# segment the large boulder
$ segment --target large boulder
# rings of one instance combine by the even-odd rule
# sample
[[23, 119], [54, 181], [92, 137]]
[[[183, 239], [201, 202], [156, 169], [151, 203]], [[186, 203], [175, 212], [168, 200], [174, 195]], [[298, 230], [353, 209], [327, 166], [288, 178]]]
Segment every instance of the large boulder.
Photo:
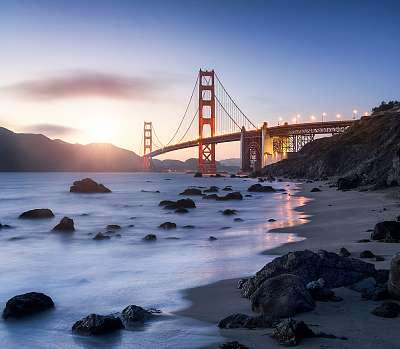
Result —
[[393, 318], [397, 317], [400, 313], [400, 306], [398, 303], [392, 302], [385, 302], [383, 303], [372, 310], [371, 313], [379, 317], [388, 318]]
[[309, 292], [306, 288], [301, 278], [295, 275], [289, 274], [284, 274], [265, 280], [252, 295], [250, 298], [253, 311], [259, 312], [272, 318], [283, 318], [293, 316], [298, 313], [310, 311], [315, 308], [315, 303]]
[[139, 306], [134, 305], [130, 305], [123, 309], [121, 313], [121, 318], [126, 328], [132, 326], [143, 323], [147, 320], [153, 317], [153, 314], [149, 311]]
[[42, 293], [34, 292], [27, 293], [15, 296], [8, 300], [2, 315], [4, 319], [13, 318], [21, 318], [25, 316], [30, 315], [50, 309], [54, 307], [54, 303], [52, 299], [48, 296]]
[[72, 182], [74, 183], [73, 184], [70, 188], [70, 192], [73, 193], [110, 193], [111, 191], [110, 189], [106, 187], [102, 184], [96, 182], [90, 178], [86, 178], [79, 181]]
[[185, 198], [187, 199], [181, 199], [176, 202], [177, 208], [196, 208], [196, 206], [193, 200], [189, 198]]
[[77, 334], [82, 335], [88, 336], [95, 335], [100, 335], [112, 332], [124, 328], [123, 324], [120, 318], [109, 315], [104, 316], [95, 314], [91, 314], [86, 317], [76, 322], [72, 327], [72, 331]]
[[63, 217], [60, 221], [52, 230], [54, 231], [67, 232], [71, 232], [75, 231], [74, 222], [71, 218], [67, 217]]
[[371, 239], [374, 240], [382, 240], [386, 242], [398, 242], [400, 239], [400, 222], [396, 221], [384, 221], [376, 224], [372, 233], [371, 234]]
[[389, 278], [388, 285], [388, 289], [389, 293], [393, 298], [398, 299], [400, 300], [400, 253], [398, 253], [391, 259]]
[[49, 209], [46, 209], [42, 208], [40, 209], [34, 209], [23, 212], [19, 217], [21, 219], [36, 219], [53, 218], [54, 216], [53, 212]]
[[283, 274], [294, 274], [301, 278], [305, 285], [312, 281], [322, 278], [325, 280], [325, 286], [328, 288], [334, 288], [351, 285], [369, 276], [374, 276], [377, 272], [373, 264], [356, 259], [347, 257], [342, 257], [332, 252], [321, 250], [316, 253], [308, 250], [298, 251], [290, 252], [280, 257], [276, 258], [271, 262], [266, 265], [252, 277], [247, 280], [242, 286], [242, 296], [249, 298], [264, 281], [270, 278]]
[[271, 186], [264, 186], [258, 183], [250, 186], [247, 190], [250, 192], [275, 192], [276, 190]]
[[313, 331], [302, 321], [299, 322], [293, 319], [289, 318], [281, 321], [275, 325], [272, 334], [272, 338], [276, 339], [279, 344], [283, 346], [297, 346], [303, 338], [314, 337], [315, 335]]
[[353, 176], [348, 176], [340, 178], [337, 181], [337, 186], [338, 190], [348, 190], [353, 189], [360, 185], [361, 181], [361, 180], [360, 176], [356, 175], [351, 175]]

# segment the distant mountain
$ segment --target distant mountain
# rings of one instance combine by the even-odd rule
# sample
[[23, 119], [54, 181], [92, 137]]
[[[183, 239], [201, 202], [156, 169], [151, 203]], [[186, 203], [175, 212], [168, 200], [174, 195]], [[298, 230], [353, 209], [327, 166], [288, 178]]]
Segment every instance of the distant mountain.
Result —
[[[152, 159], [153, 169], [157, 171], [165, 171], [169, 170], [181, 172], [186, 171], [197, 171], [198, 167], [198, 158], [191, 158], [184, 161], [174, 160], [170, 159], [162, 160]], [[235, 159], [228, 159], [228, 165], [223, 162], [227, 160], [217, 161], [217, 170], [220, 171], [235, 172], [239, 170], [239, 164], [235, 165], [229, 165], [230, 160], [237, 160]]]
[[72, 144], [59, 140], [53, 140], [41, 134], [35, 134], [15, 133], [5, 128], [0, 128], [0, 171], [96, 171], [113, 172], [136, 171], [141, 170], [142, 166], [141, 157], [135, 153], [112, 145], [104, 143], [83, 145], [79, 144]]
[[236, 167], [240, 167], [241, 165], [241, 159], [239, 158], [230, 158], [228, 159], [220, 160], [219, 163], [223, 166]]

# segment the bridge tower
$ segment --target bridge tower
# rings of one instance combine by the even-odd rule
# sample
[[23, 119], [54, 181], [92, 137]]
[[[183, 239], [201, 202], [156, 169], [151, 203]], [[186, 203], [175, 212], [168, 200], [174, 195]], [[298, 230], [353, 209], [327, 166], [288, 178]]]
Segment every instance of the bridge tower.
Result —
[[150, 169], [151, 162], [151, 158], [147, 156], [146, 155], [152, 152], [152, 122], [148, 122], [144, 121], [144, 127], [143, 132], [144, 130], [143, 147], [144, 145], [143, 152], [143, 167], [146, 171]]
[[[198, 161], [198, 171], [204, 174], [216, 174], [215, 144], [203, 144], [203, 138], [208, 137], [215, 137], [215, 77], [214, 70], [208, 71], [199, 70], [199, 107], [198, 111], [199, 117], [199, 144], [198, 148], [199, 152]], [[209, 127], [209, 133], [206, 132]]]

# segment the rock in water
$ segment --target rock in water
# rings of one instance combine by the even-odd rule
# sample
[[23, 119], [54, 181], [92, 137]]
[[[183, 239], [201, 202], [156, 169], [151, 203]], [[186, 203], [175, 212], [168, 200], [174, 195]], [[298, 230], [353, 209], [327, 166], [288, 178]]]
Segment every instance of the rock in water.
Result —
[[121, 228], [121, 226], [116, 224], [110, 224], [106, 226], [106, 229], [109, 230], [113, 231], [117, 230], [120, 230]]
[[210, 186], [209, 188], [204, 190], [204, 193], [213, 193], [218, 192], [219, 188], [216, 186]]
[[375, 256], [372, 251], [368, 250], [366, 250], [361, 252], [360, 253], [360, 258], [374, 258]]
[[75, 181], [71, 187], [70, 188], [70, 192], [75, 193], [109, 193], [112, 191], [106, 187], [102, 184], [100, 184], [96, 182], [90, 178], [86, 178], [84, 179], [79, 181]]
[[312, 188], [310, 192], [321, 192], [321, 190], [319, 188], [315, 187], [313, 189]]
[[106, 235], [101, 232], [97, 233], [93, 238], [93, 240], [101, 241], [102, 240], [109, 240], [110, 238], [110, 236]]
[[226, 209], [221, 213], [224, 215], [235, 215], [237, 214], [237, 210], [231, 209]]
[[377, 316], [387, 318], [393, 318], [397, 317], [400, 313], [400, 305], [394, 302], [385, 302], [380, 305], [371, 311], [371, 313]]
[[156, 241], [157, 239], [156, 235], [154, 234], [150, 234], [146, 235], [143, 239], [145, 241]]
[[196, 172], [194, 175], [195, 179], [196, 178], [202, 177], [202, 173], [200, 172]]
[[29, 315], [44, 311], [50, 309], [54, 307], [54, 303], [52, 299], [48, 296], [42, 293], [31, 292], [29, 293], [23, 294], [15, 296], [8, 300], [5, 308], [2, 315], [4, 319], [13, 318], [20, 318]]
[[218, 347], [221, 349], [251, 349], [246, 346], [242, 344], [237, 341], [231, 341], [229, 342], [224, 343]]
[[386, 242], [398, 242], [400, 239], [400, 222], [394, 221], [384, 221], [376, 224], [372, 233], [371, 234], [371, 239], [374, 240], [383, 240]]
[[31, 209], [33, 210], [26, 211], [21, 214], [20, 214], [19, 218], [22, 219], [36, 219], [53, 218], [54, 216], [53, 212], [49, 209]]
[[272, 337], [277, 340], [280, 345], [287, 346], [295, 346], [299, 344], [302, 338], [313, 337], [315, 336], [314, 332], [302, 321], [298, 322], [290, 318], [281, 321], [274, 326], [273, 330]]
[[160, 224], [159, 228], [161, 228], [167, 230], [174, 229], [176, 228], [176, 224], [171, 222], [165, 222], [161, 224]]
[[110, 315], [103, 316], [95, 314], [91, 314], [86, 317], [76, 322], [72, 327], [72, 331], [77, 334], [88, 336], [95, 335], [100, 335], [112, 332], [124, 328], [122, 321], [117, 317]]
[[339, 255], [342, 257], [349, 257], [351, 254], [346, 248], [342, 247], [339, 251]]
[[264, 281], [270, 278], [283, 274], [293, 274], [299, 276], [305, 285], [310, 282], [323, 277], [327, 288], [334, 288], [351, 285], [369, 276], [375, 276], [377, 272], [373, 264], [362, 261], [358, 259], [340, 256], [335, 253], [321, 250], [316, 253], [308, 250], [298, 251], [290, 252], [280, 257], [276, 258], [271, 262], [267, 264], [244, 284], [242, 290], [242, 296], [249, 298]]
[[264, 186], [258, 183], [257, 184], [251, 185], [247, 190], [250, 192], [275, 192], [276, 190], [271, 186]]
[[193, 200], [189, 198], [185, 198], [187, 199], [181, 199], [176, 202], [177, 209], [178, 208], [196, 208], [196, 206]]
[[139, 306], [133, 305], [129, 305], [122, 311], [121, 316], [123, 322], [126, 327], [132, 326], [143, 323], [147, 320], [153, 317], [152, 313]]
[[388, 285], [388, 289], [389, 293], [393, 298], [398, 299], [400, 300], [400, 253], [397, 253], [392, 259], [391, 261], [389, 277]]
[[74, 221], [71, 218], [67, 217], [63, 217], [59, 223], [51, 230], [56, 231], [67, 232], [71, 232], [75, 231], [74, 225]]
[[189, 210], [185, 208], [177, 208], [175, 211], [175, 213], [182, 214], [189, 213]]
[[202, 195], [202, 191], [200, 189], [194, 188], [188, 188], [186, 189], [178, 195], [185, 195], [194, 196], [198, 196]]
[[[238, 200], [243, 200], [243, 197], [241, 193], [239, 192], [231, 192], [224, 196], [220, 197], [217, 196], [216, 199], [218, 201]], [[211, 196], [210, 194], [209, 196]]]
[[298, 313], [310, 311], [315, 308], [315, 303], [309, 292], [306, 288], [303, 282], [298, 276], [290, 274], [284, 274], [265, 280], [260, 286], [252, 295], [250, 299], [252, 304], [252, 311], [260, 312], [273, 318], [282, 318], [292, 316]]

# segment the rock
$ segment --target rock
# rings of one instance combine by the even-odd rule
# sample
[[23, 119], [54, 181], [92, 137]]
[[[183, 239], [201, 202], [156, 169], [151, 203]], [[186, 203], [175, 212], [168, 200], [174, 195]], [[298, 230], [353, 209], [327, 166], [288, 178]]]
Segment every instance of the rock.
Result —
[[356, 242], [361, 243], [367, 243], [372, 241], [368, 239], [367, 239], [361, 239]]
[[161, 224], [160, 223], [159, 228], [161, 228], [166, 230], [175, 229], [176, 229], [176, 224], [171, 222], [165, 222]]
[[102, 184], [100, 184], [96, 182], [90, 178], [86, 178], [84, 179], [79, 181], [75, 181], [71, 187], [70, 188], [70, 192], [73, 193], [109, 193], [112, 191], [106, 187]]
[[202, 173], [200, 172], [196, 172], [194, 175], [195, 179], [196, 178], [202, 177]]
[[217, 240], [217, 238], [213, 236], [210, 236], [208, 239], [208, 240], [213, 241]]
[[400, 299], [400, 253], [397, 253], [391, 260], [389, 276], [388, 287], [389, 294], [394, 298], [396, 299]]
[[36, 219], [53, 218], [54, 216], [53, 212], [49, 209], [31, 209], [33, 210], [26, 211], [21, 214], [20, 214], [19, 218], [22, 219]]
[[237, 214], [237, 210], [231, 209], [226, 209], [221, 213], [224, 215], [235, 215]]
[[227, 186], [223, 188], [222, 191], [232, 191], [233, 189], [232, 190], [231, 186]]
[[179, 208], [175, 210], [175, 213], [182, 214], [189, 213], [188, 209], [184, 208]]
[[98, 241], [102, 240], [106, 240], [110, 239], [110, 237], [106, 235], [101, 232], [97, 233], [93, 238], [93, 240], [98, 240]]
[[204, 193], [213, 193], [218, 192], [219, 188], [216, 186], [210, 186], [209, 188], [204, 190]]
[[289, 274], [283, 274], [278, 276], [265, 280], [251, 296], [250, 298], [253, 311], [260, 312], [273, 318], [282, 318], [292, 316], [298, 313], [314, 310], [315, 304], [309, 292], [304, 285], [302, 279], [295, 275]]
[[176, 205], [176, 202], [175, 201], [167, 200], [162, 200], [161, 202], [160, 200], [159, 206], [169, 206]]
[[313, 189], [312, 188], [310, 192], [321, 192], [321, 190], [319, 188], [315, 187]]
[[273, 320], [269, 317], [263, 315], [254, 317], [239, 313], [230, 315], [223, 319], [218, 322], [218, 327], [221, 328], [231, 329], [238, 328], [268, 328], [272, 326]]
[[325, 283], [324, 279], [320, 278], [320, 279], [311, 282], [306, 285], [306, 287], [312, 297], [315, 301], [336, 301], [339, 299], [335, 297], [335, 293], [330, 289], [326, 287], [325, 288]]
[[382, 221], [384, 222], [380, 222], [375, 225], [374, 230], [371, 234], [371, 240], [383, 240], [386, 242], [398, 242], [400, 239], [400, 222], [394, 221]]
[[54, 308], [54, 303], [52, 299], [48, 296], [42, 293], [34, 292], [27, 293], [15, 296], [8, 300], [2, 315], [4, 319], [13, 318], [21, 318], [30, 315], [38, 313], [49, 309]]
[[52, 230], [55, 231], [67, 232], [71, 232], [75, 231], [74, 225], [74, 221], [71, 218], [67, 217], [63, 217], [60, 221]]
[[193, 225], [186, 225], [182, 227], [185, 229], [193, 229], [196, 227]]
[[243, 279], [239, 279], [237, 286], [238, 289], [242, 289], [243, 285], [249, 280], [246, 278], [241, 278]]
[[309, 250], [291, 252], [276, 258], [265, 266], [246, 282], [242, 289], [242, 296], [249, 298], [256, 289], [267, 279], [283, 274], [293, 274], [299, 276], [305, 285], [310, 282], [323, 277], [327, 288], [334, 288], [351, 285], [367, 277], [374, 276], [378, 273], [373, 264], [362, 261], [358, 259], [340, 256], [335, 253], [321, 250], [316, 253]]
[[346, 248], [342, 247], [339, 251], [339, 255], [342, 257], [349, 257], [351, 254]]
[[343, 177], [338, 179], [337, 184], [338, 190], [347, 190], [356, 188], [361, 182], [361, 178], [357, 175], [352, 175], [354, 176], [349, 176]]
[[216, 194], [208, 194], [210, 195], [205, 195], [204, 194], [203, 199], [208, 199], [208, 200], [212, 199], [216, 199], [215, 200], [219, 198], [220, 197]]
[[230, 174], [230, 178], [236, 178], [239, 177], [235, 174]]
[[153, 317], [153, 314], [145, 309], [139, 306], [134, 305], [130, 305], [123, 309], [121, 313], [121, 319], [125, 327], [128, 327], [139, 323], [141, 324], [150, 319]]
[[8, 229], [12, 228], [10, 225], [6, 224], [1, 224], [0, 222], [0, 230], [4, 229]]
[[360, 258], [374, 258], [375, 256], [370, 250], [367, 250], [360, 252]]
[[119, 330], [124, 327], [121, 319], [112, 315], [108, 315], [104, 316], [95, 314], [91, 314], [86, 317], [76, 322], [72, 327], [72, 331], [77, 334], [82, 335], [88, 336], [95, 335], [101, 335]]
[[226, 196], [218, 197], [216, 199], [217, 201], [221, 201], [236, 200], [242, 200], [243, 198], [242, 194], [239, 192], [232, 192], [225, 195]]
[[156, 241], [157, 239], [156, 235], [154, 234], [150, 234], [146, 235], [143, 239], [143, 240], [148, 241]]
[[121, 228], [121, 226], [116, 224], [110, 224], [106, 226], [106, 229], [111, 231], [120, 230]]
[[267, 222], [275, 222], [276, 220], [272, 218], [271, 218], [267, 220], [269, 221]]
[[196, 206], [193, 200], [189, 198], [185, 198], [187, 199], [181, 199], [176, 202], [177, 208], [196, 208]]
[[250, 194], [246, 194], [245, 197], [252, 197], [252, 195]]
[[275, 189], [271, 186], [264, 186], [258, 183], [257, 184], [251, 185], [247, 190], [247, 191], [252, 192], [275, 192]]
[[366, 292], [371, 292], [374, 290], [375, 290], [377, 283], [375, 278], [373, 277], [368, 277], [354, 284], [349, 286], [349, 288], [357, 292], [361, 292], [359, 293]]
[[378, 317], [389, 318], [393, 318], [397, 317], [400, 313], [400, 306], [398, 303], [392, 302], [384, 302], [371, 311], [372, 314], [378, 316]]
[[224, 343], [218, 347], [221, 349], [251, 349], [246, 346], [242, 344], [237, 341], [231, 341], [229, 342]]
[[272, 334], [272, 338], [276, 339], [280, 345], [287, 346], [294, 346], [298, 345], [303, 338], [314, 337], [315, 335], [313, 331], [302, 321], [299, 322], [289, 318], [281, 321], [274, 326]]
[[241, 218], [235, 218], [234, 221], [237, 222], [243, 222], [243, 219]]
[[377, 287], [371, 288], [366, 288], [361, 290], [361, 293], [362, 299], [368, 300], [379, 301], [384, 300], [389, 298], [389, 293], [387, 287], [387, 283], [383, 284], [379, 284], [375, 286]]
[[202, 195], [202, 191], [200, 189], [194, 188], [188, 188], [186, 189], [178, 195], [187, 195], [191, 196]]

